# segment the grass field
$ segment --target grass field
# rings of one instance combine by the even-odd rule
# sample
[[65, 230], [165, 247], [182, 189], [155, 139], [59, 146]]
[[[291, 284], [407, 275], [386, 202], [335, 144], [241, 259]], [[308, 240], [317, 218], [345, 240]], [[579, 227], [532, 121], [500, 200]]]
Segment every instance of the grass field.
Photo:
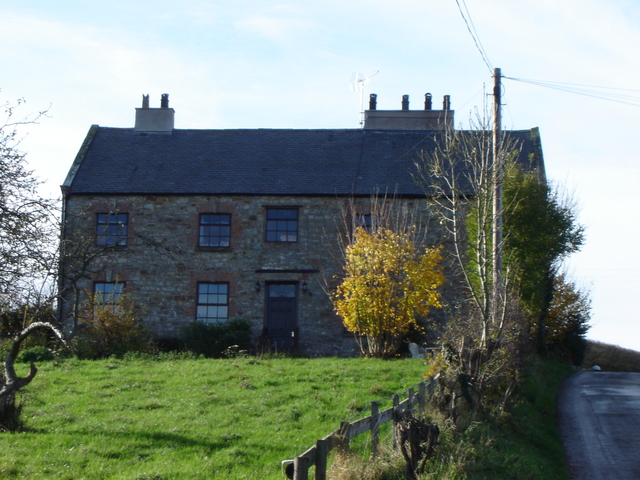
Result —
[[24, 419], [28, 430], [18, 433], [0, 435], [0, 479], [65, 479], [281, 479], [280, 462], [300, 454], [322, 437], [338, 427], [341, 420], [350, 420], [372, 400], [386, 399], [419, 382], [426, 368], [419, 360], [384, 361], [368, 359], [269, 359], [239, 358], [227, 360], [133, 360], [69, 361], [42, 363], [34, 381], [25, 390]]

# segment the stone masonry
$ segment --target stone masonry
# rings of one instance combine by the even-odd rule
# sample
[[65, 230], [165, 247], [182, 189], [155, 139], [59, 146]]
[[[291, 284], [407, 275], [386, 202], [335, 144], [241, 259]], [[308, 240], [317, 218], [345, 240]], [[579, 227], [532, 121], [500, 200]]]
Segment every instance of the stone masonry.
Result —
[[[338, 257], [338, 237], [345, 214], [344, 201], [328, 197], [234, 196], [120, 196], [107, 200], [102, 196], [76, 196], [67, 213], [68, 222], [80, 235], [93, 236], [96, 230], [96, 214], [105, 212], [129, 214], [127, 246], [111, 248], [97, 259], [92, 270], [96, 271], [79, 286], [84, 290], [91, 291], [93, 282], [115, 281], [124, 283], [126, 289], [146, 310], [145, 324], [159, 337], [178, 336], [182, 326], [195, 320], [197, 282], [229, 282], [229, 317], [241, 316], [251, 321], [256, 340], [262, 332], [265, 313], [265, 282], [289, 282], [297, 284], [298, 349], [309, 356], [354, 355], [359, 351], [351, 333], [346, 332], [340, 319], [334, 314], [328, 291], [335, 287], [340, 268]], [[298, 242], [265, 242], [265, 207], [297, 207], [299, 212]], [[229, 247], [198, 247], [199, 214], [214, 213], [231, 213], [231, 239]], [[367, 213], [366, 200], [361, 207], [363, 213]], [[305, 293], [300, 287], [304, 282], [307, 288]], [[256, 292], [256, 282], [262, 287]]]

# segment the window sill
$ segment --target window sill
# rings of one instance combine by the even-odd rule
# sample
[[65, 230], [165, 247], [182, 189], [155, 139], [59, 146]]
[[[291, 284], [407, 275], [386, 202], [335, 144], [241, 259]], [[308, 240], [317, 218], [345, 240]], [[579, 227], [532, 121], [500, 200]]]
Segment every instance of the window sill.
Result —
[[195, 251], [206, 252], [230, 252], [233, 250], [232, 247], [213, 247], [197, 246]]
[[99, 248], [101, 248], [107, 251], [122, 251], [127, 249], [129, 245], [95, 245]]

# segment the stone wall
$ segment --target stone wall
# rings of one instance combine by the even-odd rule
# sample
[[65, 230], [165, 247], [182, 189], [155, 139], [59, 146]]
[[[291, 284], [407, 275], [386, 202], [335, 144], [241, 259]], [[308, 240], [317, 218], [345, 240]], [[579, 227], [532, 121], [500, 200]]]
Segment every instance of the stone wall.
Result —
[[[114, 248], [95, 258], [89, 275], [78, 284], [82, 290], [92, 291], [93, 282], [110, 281], [124, 282], [126, 292], [131, 293], [146, 310], [145, 323], [159, 336], [178, 336], [182, 326], [195, 320], [197, 283], [204, 281], [229, 283], [229, 317], [240, 316], [251, 320], [256, 338], [262, 333], [265, 313], [265, 282], [291, 282], [298, 285], [298, 348], [302, 353], [313, 356], [348, 356], [360, 353], [351, 333], [345, 331], [341, 321], [334, 313], [327, 292], [336, 285], [335, 275], [340, 274], [338, 239], [340, 229], [344, 232], [345, 204], [343, 200], [329, 197], [208, 196], [127, 196], [107, 198], [98, 196], [73, 196], [66, 201], [67, 237], [85, 238], [89, 243], [95, 240], [96, 213], [129, 213], [127, 246]], [[297, 242], [265, 242], [265, 207], [297, 207], [299, 212]], [[206, 248], [198, 246], [199, 216], [203, 213], [231, 213], [231, 247]], [[354, 210], [369, 214], [367, 201], [363, 200], [361, 205], [357, 203]], [[430, 243], [436, 243], [437, 238], [431, 233]], [[301, 287], [305, 282], [308, 290], [304, 293]], [[256, 291], [256, 282], [261, 286], [260, 291]]]

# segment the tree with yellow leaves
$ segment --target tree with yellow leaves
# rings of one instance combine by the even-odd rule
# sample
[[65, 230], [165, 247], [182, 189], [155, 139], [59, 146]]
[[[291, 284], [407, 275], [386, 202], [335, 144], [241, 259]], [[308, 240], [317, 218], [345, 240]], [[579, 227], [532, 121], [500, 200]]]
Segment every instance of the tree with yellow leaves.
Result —
[[348, 331], [355, 333], [363, 354], [374, 357], [389, 357], [399, 348], [403, 333], [407, 333], [412, 325], [416, 325], [416, 317], [426, 316], [431, 307], [440, 307], [440, 294], [438, 289], [445, 281], [442, 273], [440, 248], [419, 249], [414, 243], [409, 232], [396, 232], [386, 228], [378, 228], [371, 232], [359, 226], [354, 233], [352, 243], [345, 248], [344, 279], [332, 295], [334, 307]]

